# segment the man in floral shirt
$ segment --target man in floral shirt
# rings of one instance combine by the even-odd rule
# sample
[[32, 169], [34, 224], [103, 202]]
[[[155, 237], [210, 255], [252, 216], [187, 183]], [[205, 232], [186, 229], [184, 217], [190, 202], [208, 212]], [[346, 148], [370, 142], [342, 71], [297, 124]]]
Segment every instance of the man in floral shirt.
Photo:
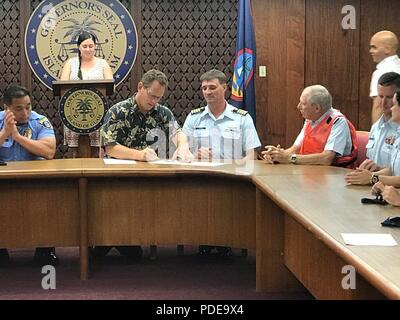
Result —
[[176, 147], [176, 151], [172, 156], [173, 160], [178, 158], [185, 161], [190, 161], [193, 157], [189, 150], [187, 138], [180, 127], [171, 111], [166, 107], [158, 103], [162, 97], [168, 85], [168, 80], [164, 73], [154, 69], [145, 73], [138, 85], [137, 92], [134, 96], [111, 107], [106, 116], [101, 132], [102, 143], [105, 147], [107, 156], [120, 159], [130, 159], [142, 161], [152, 161], [161, 158], [167, 158], [167, 153], [170, 149], [172, 141]]
[[[106, 116], [104, 124], [100, 132], [103, 146], [105, 146], [106, 155], [119, 159], [130, 159], [142, 161], [153, 161], [159, 158], [167, 158], [168, 151], [171, 150], [170, 142], [174, 143], [176, 150], [172, 156], [172, 159], [179, 159], [185, 161], [191, 161], [194, 156], [190, 153], [186, 135], [182, 131], [173, 114], [168, 108], [158, 103], [161, 99], [168, 85], [168, 80], [164, 73], [153, 69], [144, 74], [137, 87], [137, 92], [134, 96], [111, 107]], [[134, 260], [141, 257], [143, 253], [141, 246], [117, 246], [116, 249], [130, 260]], [[90, 251], [95, 258], [101, 258], [107, 255], [112, 246], [96, 246]]]

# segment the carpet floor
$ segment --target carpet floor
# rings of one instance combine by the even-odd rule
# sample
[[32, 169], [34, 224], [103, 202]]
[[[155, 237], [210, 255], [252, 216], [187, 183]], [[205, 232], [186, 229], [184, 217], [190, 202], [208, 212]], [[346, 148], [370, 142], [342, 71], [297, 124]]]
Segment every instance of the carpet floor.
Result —
[[11, 261], [7, 266], [0, 268], [0, 299], [7, 300], [181, 300], [313, 300], [312, 296], [305, 291], [299, 293], [287, 294], [255, 292], [256, 265], [254, 254], [250, 253], [246, 258], [240, 256], [240, 249], [234, 249], [234, 256], [227, 259], [197, 257], [197, 247], [185, 246], [185, 255], [181, 257], [177, 256], [176, 247], [158, 247], [156, 260], [149, 260], [149, 249], [144, 246], [144, 257], [136, 263], [129, 264], [113, 249], [103, 261], [92, 264], [89, 281], [83, 281], [79, 280], [79, 248], [57, 248], [57, 255], [60, 260], [60, 264], [56, 269], [56, 290], [43, 290], [42, 285], [42, 279], [47, 275], [42, 273], [41, 268], [33, 265], [32, 260], [34, 249], [28, 249], [10, 250]]

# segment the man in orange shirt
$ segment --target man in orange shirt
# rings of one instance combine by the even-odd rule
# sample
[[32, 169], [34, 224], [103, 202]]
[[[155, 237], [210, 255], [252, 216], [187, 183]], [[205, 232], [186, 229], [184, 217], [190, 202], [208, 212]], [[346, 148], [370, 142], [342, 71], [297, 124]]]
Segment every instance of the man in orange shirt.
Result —
[[301, 95], [297, 108], [306, 120], [302, 130], [293, 145], [289, 149], [284, 149], [279, 146], [274, 146], [270, 145], [265, 147], [266, 151], [261, 152], [267, 163], [286, 163], [310, 165], [328, 165], [347, 166], [351, 164], [355, 161], [357, 153], [356, 141], [356, 133], [354, 127], [346, 118], [342, 113], [332, 107], [332, 99], [331, 95], [326, 88], [320, 85], [314, 85], [304, 89]]

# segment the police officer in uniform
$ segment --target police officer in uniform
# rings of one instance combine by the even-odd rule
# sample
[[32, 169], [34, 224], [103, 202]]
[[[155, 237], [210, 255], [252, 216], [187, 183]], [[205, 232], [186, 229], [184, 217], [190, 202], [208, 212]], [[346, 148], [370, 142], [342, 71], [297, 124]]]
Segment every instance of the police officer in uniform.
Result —
[[[400, 182], [400, 127], [398, 127], [397, 132], [396, 141], [394, 142], [390, 160], [390, 165], [382, 170], [372, 173], [369, 183], [373, 185], [372, 190], [373, 193], [382, 195], [384, 200], [385, 200], [390, 204], [396, 206], [400, 205], [399, 198], [400, 200], [400, 195], [397, 188]], [[395, 122], [396, 124], [400, 125], [400, 90], [395, 93], [393, 100], [392, 112], [392, 116], [391, 121]]]
[[[195, 109], [189, 114], [184, 124], [183, 129], [184, 133], [189, 137], [191, 151], [197, 159], [205, 160], [222, 159], [231, 161], [234, 159], [255, 159], [255, 149], [261, 146], [252, 118], [246, 111], [236, 108], [225, 101], [225, 94], [227, 87], [227, 80], [224, 73], [215, 69], [213, 69], [203, 74], [200, 78], [202, 93], [208, 106]], [[208, 255], [215, 248], [220, 255], [225, 256], [231, 255], [231, 248], [224, 247], [199, 246], [199, 255]]]
[[[56, 141], [54, 131], [51, 124], [46, 117], [32, 111], [30, 95], [28, 90], [20, 86], [15, 85], [9, 87], [5, 92], [3, 97], [4, 107], [4, 111], [0, 112], [0, 162], [19, 161], [24, 161], [46, 159], [53, 159], [56, 149]], [[55, 254], [55, 248], [37, 248], [34, 257], [35, 262], [41, 265], [46, 264], [58, 265], [58, 259]], [[9, 255], [7, 249], [0, 249], [0, 263], [5, 263], [9, 261]]]
[[[390, 186], [398, 187], [400, 184], [400, 127], [398, 125], [396, 133], [396, 138], [391, 152], [389, 165], [381, 170], [371, 173], [368, 181], [363, 180], [353, 184], [367, 185], [369, 184], [373, 185], [372, 190], [373, 193], [380, 194], [384, 192], [385, 187]], [[393, 100], [392, 113], [391, 121], [399, 125], [400, 125], [400, 91], [397, 91], [394, 96]]]
[[390, 166], [392, 152], [398, 144], [395, 143], [398, 138], [398, 131], [399, 124], [391, 120], [392, 114], [393, 98], [397, 90], [400, 90], [400, 74], [393, 72], [382, 74], [378, 82], [378, 91], [379, 105], [383, 114], [376, 123], [374, 123], [370, 131], [368, 143], [366, 146], [367, 151], [366, 153], [367, 159], [360, 164], [358, 170], [348, 173], [345, 177], [346, 182], [350, 184], [369, 184], [371, 179], [371, 172], [376, 172]]

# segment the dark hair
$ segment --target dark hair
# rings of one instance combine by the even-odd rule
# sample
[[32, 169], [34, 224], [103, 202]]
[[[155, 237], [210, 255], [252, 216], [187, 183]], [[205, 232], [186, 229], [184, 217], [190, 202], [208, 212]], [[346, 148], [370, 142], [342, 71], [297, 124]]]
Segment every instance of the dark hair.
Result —
[[141, 81], [142, 82], [144, 87], [146, 88], [150, 87], [153, 81], [157, 81], [163, 86], [168, 87], [168, 81], [167, 77], [164, 73], [160, 71], [155, 69], [152, 69], [148, 71], [142, 76]]
[[215, 69], [213, 69], [206, 72], [202, 75], [201, 74], [200, 80], [201, 82], [206, 81], [215, 80], [213, 79], [218, 79], [219, 83], [222, 84], [222, 85], [227, 83], [227, 78], [225, 74], [219, 70]]
[[379, 78], [378, 83], [380, 85], [386, 87], [394, 85], [396, 88], [396, 90], [400, 90], [400, 74], [399, 74], [395, 72], [389, 72], [384, 74]]
[[15, 98], [17, 99], [22, 98], [26, 96], [29, 96], [30, 98], [30, 92], [25, 88], [21, 86], [17, 85], [12, 85], [8, 87], [4, 93], [3, 98], [3, 102], [8, 105], [9, 105], [12, 103], [12, 99]]
[[[88, 39], [92, 39], [95, 44], [97, 43], [96, 36], [88, 32], [84, 31], [80, 33], [77, 39], [77, 46], [79, 47], [83, 41], [87, 40]], [[81, 55], [80, 50], [78, 50], [79, 62], [78, 78], [81, 80], [82, 80], [81, 61]]]
[[395, 95], [396, 99], [397, 102], [400, 107], [400, 90], [398, 90]]

